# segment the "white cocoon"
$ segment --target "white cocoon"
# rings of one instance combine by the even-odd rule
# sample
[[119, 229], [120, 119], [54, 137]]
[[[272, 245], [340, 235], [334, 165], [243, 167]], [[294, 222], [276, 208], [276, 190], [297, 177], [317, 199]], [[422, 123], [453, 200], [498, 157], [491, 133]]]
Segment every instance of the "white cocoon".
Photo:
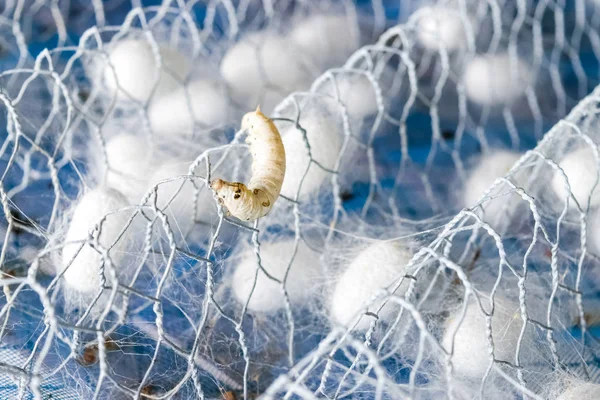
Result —
[[[412, 253], [406, 248], [397, 243], [389, 242], [381, 242], [369, 246], [361, 252], [358, 255], [342, 273], [331, 295], [330, 304], [330, 313], [332, 322], [350, 327], [360, 317], [355, 329], [362, 330], [368, 329], [373, 317], [359, 314], [367, 311], [375, 313], [384, 301], [380, 300], [371, 305], [367, 304], [370, 299], [377, 294], [378, 290], [386, 288], [398, 281], [406, 274], [406, 266], [412, 258]], [[395, 315], [393, 311], [398, 309], [396, 303], [389, 302], [378, 314], [380, 320], [386, 320]], [[394, 294], [400, 297], [404, 295], [409, 285], [409, 280], [405, 278], [402, 284]]]
[[466, 29], [461, 18], [459, 10], [454, 8], [441, 6], [437, 6], [430, 9], [428, 13], [423, 15], [419, 20], [416, 29], [416, 33], [418, 40], [421, 45], [429, 50], [438, 51], [441, 45], [445, 46], [446, 50], [450, 53], [460, 50], [465, 49], [467, 45], [467, 36]]
[[106, 185], [120, 192], [133, 202], [138, 201], [140, 192], [146, 188], [147, 170], [149, 166], [150, 148], [148, 144], [148, 140], [142, 137], [128, 134], [121, 134], [111, 138], [106, 144], [106, 155], [109, 168], [106, 175]]
[[329, 79], [322, 87], [321, 93], [325, 93], [335, 98], [337, 89], [341, 103], [345, 106], [349, 117], [352, 119], [361, 119], [367, 116], [377, 113], [378, 109], [375, 88], [367, 76], [363, 74], [355, 74], [346, 73], [342, 74], [336, 74], [335, 83]]
[[[202, 215], [206, 214], [216, 209], [215, 203], [212, 197], [212, 192], [202, 185], [198, 194], [198, 215], [193, 201], [195, 188], [192, 182], [181, 177], [188, 174], [190, 163], [173, 160], [164, 163], [157, 168], [153, 173], [149, 181], [149, 189], [157, 185], [157, 207], [161, 210], [166, 213], [171, 230], [176, 234], [180, 233], [187, 234], [192, 227], [195, 221], [195, 217], [201, 219]], [[171, 178], [178, 178], [170, 181], [159, 184], [162, 181], [168, 180]]]
[[159, 52], [162, 64], [160, 69], [155, 58], [151, 45], [145, 40], [126, 39], [108, 45], [108, 61], [103, 66], [102, 76], [104, 83], [111, 93], [117, 92], [118, 99], [125, 100], [130, 98], [142, 102], [148, 101], [156, 84], [155, 96], [160, 96], [179, 87], [190, 71], [190, 61], [177, 50], [169, 47], [160, 47]]
[[[508, 53], [501, 53], [477, 56], [470, 60], [466, 66], [463, 76], [463, 82], [467, 96], [470, 100], [483, 106], [508, 105], [523, 97], [528, 86], [533, 83], [534, 77], [531, 72], [531, 68], [522, 59], [516, 58], [511, 63], [511, 58]], [[510, 68], [514, 62], [514, 75]]]
[[[442, 344], [447, 351], [453, 349], [452, 362], [454, 376], [478, 379], [482, 378], [491, 361], [488, 346], [487, 321], [478, 303], [471, 297], [463, 320], [461, 321], [462, 307], [456, 310], [451, 316], [446, 323]], [[496, 360], [514, 362], [517, 345], [523, 324], [520, 312], [519, 304], [496, 295], [494, 299], [495, 307], [493, 316], [491, 320], [492, 335], [494, 346], [494, 356]], [[489, 299], [483, 298], [482, 302], [484, 309], [490, 311]], [[527, 336], [523, 341], [521, 352], [528, 351]]]
[[227, 122], [228, 106], [227, 94], [223, 87], [216, 82], [205, 80], [198, 80], [176, 90], [161, 97], [154, 99], [149, 106], [148, 113], [151, 128], [154, 132], [162, 135], [183, 134], [192, 134], [195, 122], [206, 127], [211, 127]]
[[[285, 287], [291, 303], [298, 304], [311, 297], [320, 279], [319, 255], [306, 246], [304, 242], [300, 241], [297, 252], [294, 257], [294, 248], [295, 240], [287, 239], [282, 241], [264, 244], [260, 246], [261, 265], [271, 276], [282, 281], [290, 267]], [[253, 249], [249, 249], [243, 253], [241, 260], [235, 271], [232, 280], [232, 290], [239, 303], [244, 304], [250, 299], [248, 306], [249, 310], [266, 313], [276, 311], [285, 306], [285, 299], [281, 284], [268, 277], [258, 266], [258, 261]]]
[[360, 32], [356, 19], [349, 15], [315, 15], [298, 21], [289, 33], [289, 37], [302, 51], [305, 56], [308, 57], [312, 64], [321, 70], [344, 63], [353, 52], [360, 47]]
[[[587, 146], [568, 153], [559, 163], [560, 168], [564, 171], [570, 186], [571, 193], [568, 192], [565, 180], [561, 173], [555, 172], [552, 182], [552, 188], [561, 201], [565, 202], [570, 194], [572, 194], [584, 211], [589, 204], [592, 208], [600, 204], [600, 197], [598, 194], [600, 191], [600, 181], [590, 201], [590, 197], [598, 176], [597, 162], [592, 149]], [[576, 208], [575, 203], [571, 197], [568, 202], [571, 207]]]
[[[503, 150], [497, 150], [487, 155], [484, 154], [478, 164], [470, 173], [463, 190], [463, 207], [471, 207], [475, 205], [498, 178], [505, 176], [522, 155], [521, 153]], [[498, 219], [501, 214], [512, 211], [513, 206], [508, 201], [510, 194], [485, 201], [481, 206], [484, 210], [486, 222], [492, 223]], [[493, 191], [494, 195], [500, 192]]]
[[[82, 245], [82, 241], [87, 240], [90, 232], [94, 230], [93, 237], [98, 237], [99, 244], [105, 248], [111, 247], [108, 252], [114, 268], [118, 270], [123, 267], [121, 263], [126, 254], [129, 241], [128, 235], [119, 238], [131, 214], [123, 212], [108, 215], [102, 224], [99, 233], [93, 229], [107, 213], [113, 212], [128, 205], [124, 195], [112, 189], [98, 188], [86, 193], [80, 198], [74, 210], [65, 239], [65, 245], [62, 251], [62, 263], [58, 273], [64, 271], [63, 279], [70, 288], [85, 294], [95, 293], [101, 289], [100, 271], [102, 264], [106, 265], [100, 253], [87, 244]], [[110, 277], [106, 271], [104, 277]], [[106, 284], [111, 285], [110, 280]]]
[[[316, 191], [322, 184], [331, 179], [332, 174], [319, 166], [330, 170], [334, 169], [343, 144], [343, 136], [335, 120], [320, 112], [302, 114], [300, 125], [305, 129], [308, 142], [310, 146], [310, 155], [302, 132], [293, 124], [286, 123], [286, 127], [280, 131], [286, 154], [286, 172], [281, 191], [281, 194], [294, 199], [301, 183], [300, 197]], [[302, 179], [307, 168], [309, 168], [306, 177]], [[321, 165], [311, 162], [311, 157]]]
[[595, 400], [600, 399], [600, 385], [593, 383], [581, 383], [571, 387], [562, 393], [556, 400]]
[[228, 50], [221, 63], [220, 70], [222, 76], [229, 86], [234, 96], [249, 107], [254, 107], [260, 102], [261, 109], [268, 114], [284, 96], [294, 91], [308, 88], [313, 79], [307, 67], [295, 48], [282, 36], [274, 32], [265, 32], [249, 34]]

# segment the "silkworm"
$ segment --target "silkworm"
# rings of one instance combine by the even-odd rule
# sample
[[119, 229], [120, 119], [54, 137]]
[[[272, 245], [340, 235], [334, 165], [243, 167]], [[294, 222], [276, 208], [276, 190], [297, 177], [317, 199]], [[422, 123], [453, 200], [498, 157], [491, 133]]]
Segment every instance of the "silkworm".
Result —
[[230, 182], [220, 179], [216, 179], [211, 182], [211, 187], [216, 193], [220, 202], [229, 214], [241, 220], [252, 221], [267, 215], [272, 208], [280, 193], [286, 170], [286, 156], [280, 134], [273, 122], [260, 111], [260, 107], [257, 107], [256, 111], [247, 113], [242, 120], [242, 129], [249, 131], [245, 142], [249, 144], [253, 159], [252, 164], [252, 176], [247, 186], [240, 182]]

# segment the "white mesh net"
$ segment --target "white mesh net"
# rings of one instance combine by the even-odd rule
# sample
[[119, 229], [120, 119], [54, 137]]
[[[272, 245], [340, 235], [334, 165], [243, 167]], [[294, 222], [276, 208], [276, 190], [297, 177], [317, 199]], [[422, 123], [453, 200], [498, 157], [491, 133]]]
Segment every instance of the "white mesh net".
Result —
[[[153, 6], [140, 1], [9, 1], [0, 5], [0, 126], [4, 127], [0, 150], [2, 221], [0, 340], [0, 398], [270, 398], [277, 399], [582, 398], [580, 393], [598, 394], [600, 363], [596, 326], [600, 320], [598, 256], [600, 248], [597, 186], [600, 168], [597, 108], [600, 59], [600, 8], [592, 1], [461, 0], [451, 1], [218, 1], [167, 1]], [[282, 135], [287, 167], [280, 196], [267, 216], [250, 223], [228, 216], [209, 184], [216, 178], [248, 183], [253, 160], [239, 121], [259, 103]]]

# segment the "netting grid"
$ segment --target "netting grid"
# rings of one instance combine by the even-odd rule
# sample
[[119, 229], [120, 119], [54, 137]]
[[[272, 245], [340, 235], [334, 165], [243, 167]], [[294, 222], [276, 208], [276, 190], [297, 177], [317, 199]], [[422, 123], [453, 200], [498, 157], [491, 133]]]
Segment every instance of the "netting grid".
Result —
[[593, 0], [162, 0], [8, 0], [0, 3], [0, 188], [2, 249], [0, 255], [0, 398], [49, 399], [545, 399], [600, 399], [600, 113], [600, 2]]

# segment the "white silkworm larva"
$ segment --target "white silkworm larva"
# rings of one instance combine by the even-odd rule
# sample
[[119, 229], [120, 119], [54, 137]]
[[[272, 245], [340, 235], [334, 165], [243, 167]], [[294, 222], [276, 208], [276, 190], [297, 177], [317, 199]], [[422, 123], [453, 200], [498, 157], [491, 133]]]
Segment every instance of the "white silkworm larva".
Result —
[[242, 120], [242, 129], [248, 130], [246, 141], [249, 145], [253, 157], [252, 166], [252, 176], [247, 186], [239, 182], [228, 182], [221, 179], [216, 179], [211, 182], [211, 187], [216, 193], [221, 203], [231, 215], [241, 220], [255, 220], [268, 214], [279, 196], [285, 175], [286, 165], [285, 150], [278, 130], [272, 121], [261, 112], [258, 106], [256, 111], [247, 113]]

